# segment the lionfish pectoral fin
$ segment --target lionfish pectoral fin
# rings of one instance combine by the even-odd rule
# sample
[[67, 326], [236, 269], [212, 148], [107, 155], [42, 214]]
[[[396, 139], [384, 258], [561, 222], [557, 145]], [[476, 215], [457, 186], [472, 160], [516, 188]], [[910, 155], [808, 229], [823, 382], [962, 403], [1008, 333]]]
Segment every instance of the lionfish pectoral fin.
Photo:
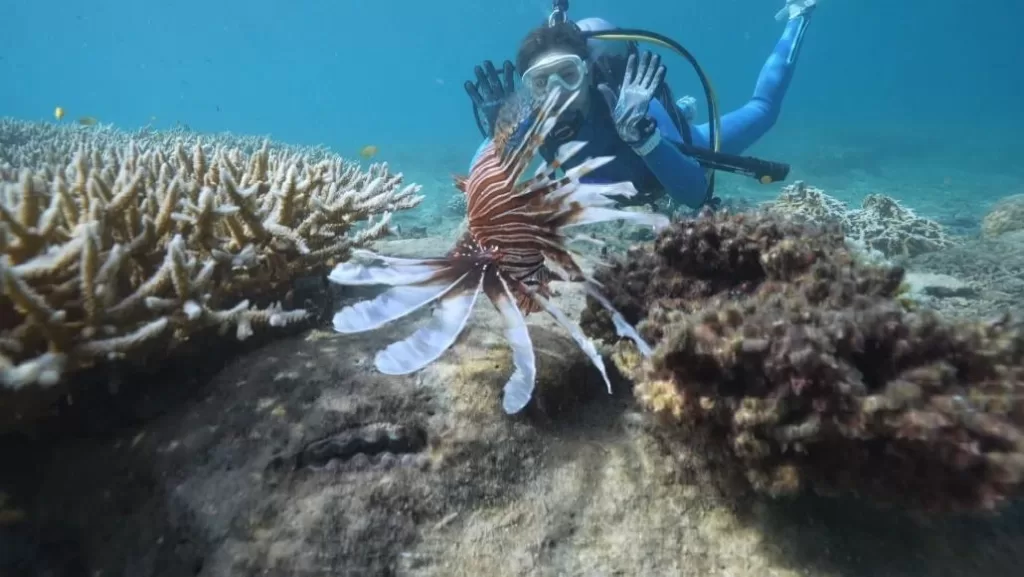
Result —
[[518, 307], [505, 281], [501, 279], [502, 291], [494, 294], [488, 293], [490, 299], [505, 321], [505, 336], [512, 350], [514, 371], [504, 387], [502, 405], [506, 414], [515, 414], [524, 409], [532, 397], [536, 379], [536, 360], [532, 342], [524, 316]]
[[581, 350], [586, 354], [592, 363], [600, 372], [607, 386], [608, 393], [612, 394], [612, 387], [602, 358], [593, 342], [584, 334], [581, 328], [550, 301], [537, 293], [533, 293], [533, 297], [539, 305], [555, 319], [558, 324], [568, 331]]
[[[336, 332], [348, 334], [369, 331], [408, 315], [442, 297], [459, 284], [466, 277], [464, 275], [453, 283], [435, 283], [426, 285], [406, 286], [396, 286], [385, 291], [373, 299], [359, 302], [344, 308], [333, 316], [333, 325]], [[435, 270], [435, 273], [444, 272]]]
[[354, 250], [349, 260], [334, 266], [327, 279], [335, 284], [353, 286], [380, 285], [400, 286], [427, 282], [436, 275], [445, 265], [444, 259], [410, 259], [381, 256], [366, 250]]
[[454, 287], [461, 282], [465, 282], [465, 276], [451, 286], [451, 290], [439, 302], [430, 321], [407, 338], [393, 343], [376, 354], [375, 366], [381, 373], [393, 375], [403, 375], [417, 371], [433, 362], [452, 346], [465, 328], [483, 284], [483, 274], [471, 289], [464, 291]]

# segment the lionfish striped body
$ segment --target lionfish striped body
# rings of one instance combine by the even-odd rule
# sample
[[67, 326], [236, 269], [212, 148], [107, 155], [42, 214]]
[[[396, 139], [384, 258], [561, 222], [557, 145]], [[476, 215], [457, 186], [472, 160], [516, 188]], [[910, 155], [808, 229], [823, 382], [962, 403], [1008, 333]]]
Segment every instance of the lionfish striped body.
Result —
[[394, 343], [375, 355], [376, 369], [386, 374], [409, 374], [429, 365], [451, 347], [464, 329], [479, 295], [484, 293], [503, 317], [506, 337], [512, 349], [515, 371], [504, 387], [503, 408], [509, 414], [521, 411], [532, 397], [536, 375], [536, 360], [524, 317], [545, 310], [568, 331], [609, 383], [602, 359], [582, 330], [550, 301], [549, 281], [560, 280], [582, 283], [587, 293], [609, 310], [620, 335], [632, 338], [646, 355], [650, 349], [579, 267], [563, 233], [569, 227], [612, 220], [629, 220], [658, 228], [669, 224], [665, 216], [616, 210], [610, 197], [635, 195], [637, 190], [628, 182], [606, 185], [582, 184], [579, 178], [610, 161], [612, 157], [591, 158], [555, 179], [555, 171], [586, 144], [576, 141], [562, 146], [555, 160], [540, 167], [532, 178], [519, 181], [559, 116], [578, 95], [572, 94], [557, 111], [558, 90], [552, 92], [518, 138], [489, 144], [478, 157], [467, 178], [456, 177], [456, 186], [466, 194], [469, 227], [445, 257], [422, 259], [389, 258], [363, 250], [355, 251], [351, 260], [334, 268], [328, 279], [342, 285], [388, 285], [392, 286], [374, 299], [343, 308], [334, 318], [334, 330], [347, 334], [373, 330], [433, 303], [432, 319], [406, 339]]

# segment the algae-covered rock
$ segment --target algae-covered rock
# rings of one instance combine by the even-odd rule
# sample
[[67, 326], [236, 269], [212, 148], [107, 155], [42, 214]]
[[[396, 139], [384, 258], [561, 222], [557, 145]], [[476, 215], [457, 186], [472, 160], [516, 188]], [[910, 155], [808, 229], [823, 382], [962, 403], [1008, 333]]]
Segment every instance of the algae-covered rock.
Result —
[[1024, 230], [1024, 194], [1015, 194], [1001, 199], [993, 205], [982, 221], [982, 234], [984, 238], [994, 238], [1010, 232]]
[[[598, 275], [621, 310], [657, 348], [637, 386], [638, 399], [685, 443], [697, 429], [718, 440], [735, 457], [753, 487], [769, 494], [795, 494], [809, 488], [822, 493], [851, 493], [874, 501], [930, 510], [993, 510], [1024, 494], [1024, 329], [1019, 318], [1007, 317], [954, 323], [926, 309], [908, 311], [903, 303], [904, 271], [897, 267], [870, 265], [852, 256], [839, 234], [799, 225], [770, 214], [735, 215], [707, 213], [697, 218], [683, 219], [661, 233], [650, 251], [639, 250]], [[610, 322], [592, 305], [584, 315], [588, 329], [615, 338]], [[934, 278], [928, 283], [932, 291], [963, 293], [969, 289], [946, 280], [945, 291]]]

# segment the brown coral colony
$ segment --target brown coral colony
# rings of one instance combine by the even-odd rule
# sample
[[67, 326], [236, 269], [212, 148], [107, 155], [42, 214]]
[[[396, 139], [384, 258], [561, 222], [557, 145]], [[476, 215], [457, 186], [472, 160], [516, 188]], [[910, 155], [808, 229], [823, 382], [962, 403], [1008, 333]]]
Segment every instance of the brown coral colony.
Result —
[[[694, 428], [712, 437], [737, 462], [754, 488], [772, 494], [788, 494], [806, 488], [828, 493], [843, 492], [929, 510], [989, 510], [1020, 494], [1024, 475], [1024, 337], [1019, 320], [1001, 318], [987, 322], [952, 323], [929, 311], [908, 311], [899, 297], [904, 272], [898, 267], [867, 264], [851, 250], [838, 230], [799, 224], [772, 213], [747, 215], [707, 214], [677, 222], [654, 242], [597, 276], [608, 287], [619, 287], [613, 302], [657, 346], [652, 360], [634, 372], [640, 404], [660, 416], [667, 433], [681, 442]], [[614, 340], [614, 328], [593, 302], [584, 314], [584, 328]]]

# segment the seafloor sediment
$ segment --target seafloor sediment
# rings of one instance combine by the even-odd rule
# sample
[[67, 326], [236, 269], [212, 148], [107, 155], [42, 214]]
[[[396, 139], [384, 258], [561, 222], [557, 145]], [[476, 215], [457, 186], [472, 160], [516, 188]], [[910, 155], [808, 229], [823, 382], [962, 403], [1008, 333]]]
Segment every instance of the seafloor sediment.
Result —
[[[317, 329], [266, 345], [232, 360], [184, 399], [164, 401], [175, 389], [150, 383], [128, 403], [88, 402], [90, 427], [49, 448], [28, 442], [8, 450], [7, 482], [26, 509], [29, 532], [5, 538], [9, 553], [52, 575], [102, 574], [107, 575], [348, 575], [471, 576], [485, 575], [902, 576], [1017, 575], [1024, 558], [1024, 511], [1015, 506], [997, 518], [918, 519], [898, 512], [875, 510], [853, 500], [810, 497], [775, 500], [752, 495], [695, 442], [688, 452], [667, 454], [624, 389], [610, 397], [569, 339], [542, 320], [533, 328], [542, 370], [538, 408], [518, 420], [501, 415], [499, 393], [510, 363], [496, 314], [475, 317], [465, 339], [439, 362], [413, 377], [394, 379], [375, 373], [368, 359], [402, 328], [354, 339]], [[1008, 267], [1021, 258], [1022, 238], [963, 245], [949, 253], [948, 266], [935, 254], [921, 262], [983, 288], [971, 294], [921, 288], [936, 299], [963, 299], [976, 308], [990, 289], [991, 271], [955, 267], [970, 250], [982, 250]], [[431, 254], [448, 246], [445, 240], [387, 241], [381, 249], [393, 254]], [[561, 305], [576, 316], [584, 299], [570, 287], [559, 287]]]

